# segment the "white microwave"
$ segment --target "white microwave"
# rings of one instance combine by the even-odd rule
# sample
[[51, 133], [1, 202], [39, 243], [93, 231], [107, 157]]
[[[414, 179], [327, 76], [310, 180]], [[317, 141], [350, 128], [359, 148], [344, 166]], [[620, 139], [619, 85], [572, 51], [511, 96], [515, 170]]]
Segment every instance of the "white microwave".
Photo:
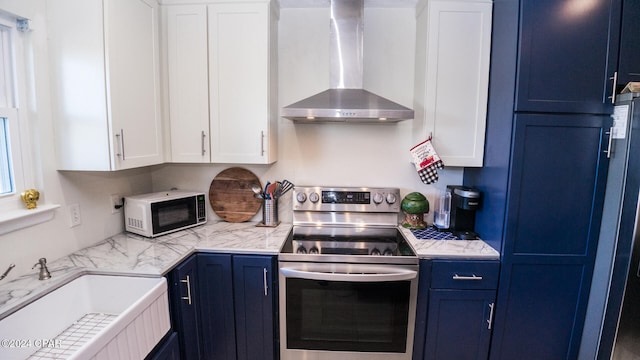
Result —
[[137, 234], [147, 237], [155, 237], [206, 223], [205, 197], [204, 193], [173, 190], [171, 191], [159, 192], [125, 197], [124, 204], [125, 230]]

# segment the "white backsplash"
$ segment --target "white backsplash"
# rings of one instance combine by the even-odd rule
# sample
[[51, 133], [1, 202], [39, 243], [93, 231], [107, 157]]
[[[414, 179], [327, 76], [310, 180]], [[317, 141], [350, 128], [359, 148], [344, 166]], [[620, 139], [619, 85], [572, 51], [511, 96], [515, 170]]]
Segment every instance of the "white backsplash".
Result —
[[[412, 120], [387, 125], [367, 124], [296, 124], [281, 117], [279, 123], [278, 161], [272, 165], [239, 165], [253, 171], [260, 179], [263, 185], [268, 181], [287, 179], [298, 185], [391, 187], [400, 187], [402, 196], [414, 191], [423, 192], [432, 204], [437, 194], [449, 184], [462, 184], [462, 168], [448, 168], [439, 171], [440, 179], [435, 185], [426, 185], [421, 182], [411, 161], [409, 150], [413, 145]], [[409, 107], [413, 107], [413, 89], [415, 34], [415, 14], [412, 8], [365, 8], [364, 59], [364, 88]], [[279, 25], [279, 106], [285, 106], [329, 87], [329, 8], [291, 8], [281, 9]], [[214, 176], [225, 168], [238, 165], [165, 164], [152, 171], [153, 190], [160, 191], [174, 187], [207, 192]], [[291, 197], [288, 193], [279, 203], [279, 220], [291, 221]], [[260, 221], [263, 215], [259, 212], [252, 220]], [[218, 218], [210, 210], [209, 218]], [[430, 213], [427, 218], [430, 223], [433, 217]]]

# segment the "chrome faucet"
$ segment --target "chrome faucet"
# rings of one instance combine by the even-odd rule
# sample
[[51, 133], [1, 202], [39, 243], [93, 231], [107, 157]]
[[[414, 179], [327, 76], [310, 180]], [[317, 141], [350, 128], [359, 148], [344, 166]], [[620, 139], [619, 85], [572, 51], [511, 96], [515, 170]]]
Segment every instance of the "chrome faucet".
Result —
[[10, 264], [6, 271], [1, 275], [0, 276], [0, 280], [3, 280], [8, 274], [15, 266], [15, 264], [11, 263], [13, 264]]
[[39, 280], [45, 280], [51, 278], [51, 275], [46, 265], [46, 258], [40, 258], [38, 261], [32, 268], [33, 270], [36, 266], [40, 265], [39, 278]]

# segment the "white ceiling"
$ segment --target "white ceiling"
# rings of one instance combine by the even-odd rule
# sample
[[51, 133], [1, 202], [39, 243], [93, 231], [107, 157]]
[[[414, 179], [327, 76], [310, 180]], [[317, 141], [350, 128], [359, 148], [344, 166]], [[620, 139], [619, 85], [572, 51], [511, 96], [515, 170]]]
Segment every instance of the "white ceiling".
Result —
[[[389, 8], [415, 8], [416, 4], [419, 0], [364, 0], [364, 7]], [[279, 3], [281, 8], [308, 8], [329, 7], [330, 3], [330, 0], [280, 0]]]

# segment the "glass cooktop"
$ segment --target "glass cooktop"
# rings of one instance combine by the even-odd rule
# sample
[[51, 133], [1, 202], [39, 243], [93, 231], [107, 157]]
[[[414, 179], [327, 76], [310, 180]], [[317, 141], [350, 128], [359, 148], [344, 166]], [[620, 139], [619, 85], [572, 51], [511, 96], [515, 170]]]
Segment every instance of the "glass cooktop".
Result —
[[397, 228], [369, 228], [347, 227], [328, 227], [294, 226], [282, 249], [280, 254], [293, 254], [301, 257], [317, 255], [316, 261], [322, 261], [323, 256], [345, 256], [350, 258], [359, 257], [415, 257], [414, 251]]

